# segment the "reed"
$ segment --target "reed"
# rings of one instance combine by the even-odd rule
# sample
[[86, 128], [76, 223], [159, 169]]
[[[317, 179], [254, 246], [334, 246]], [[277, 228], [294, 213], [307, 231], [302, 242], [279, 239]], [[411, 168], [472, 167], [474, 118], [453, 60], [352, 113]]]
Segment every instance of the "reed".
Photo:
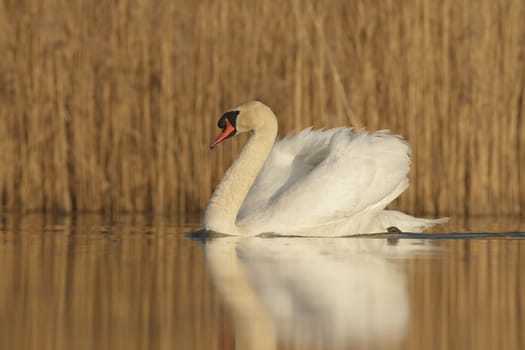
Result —
[[0, 3], [0, 166], [1, 206], [4, 211], [32, 211], [155, 212], [182, 215], [202, 211], [212, 190], [242, 146], [245, 139], [234, 140], [210, 153], [208, 145], [216, 131], [216, 118], [228, 107], [250, 99], [259, 99], [270, 105], [280, 119], [281, 135], [312, 125], [319, 128], [346, 125], [373, 130], [387, 128], [404, 136], [413, 147], [412, 187], [394, 205], [411, 213], [446, 214], [519, 214], [525, 210], [524, 164], [525, 160], [524, 86], [525, 76], [525, 5], [522, 0], [496, 1], [411, 0], [402, 2], [366, 1], [247, 1], [127, 0], [116, 2], [90, 1], [31, 0]]

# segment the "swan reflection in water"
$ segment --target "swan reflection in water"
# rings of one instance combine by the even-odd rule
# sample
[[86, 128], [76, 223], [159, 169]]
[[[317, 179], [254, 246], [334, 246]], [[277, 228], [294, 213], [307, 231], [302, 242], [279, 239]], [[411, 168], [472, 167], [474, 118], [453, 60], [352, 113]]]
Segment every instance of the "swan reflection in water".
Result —
[[207, 240], [204, 244], [206, 259], [213, 280], [233, 318], [236, 349], [272, 349], [284, 344], [294, 344], [302, 348], [319, 347], [323, 348], [360, 347], [403, 348], [409, 317], [409, 303], [405, 275], [396, 263], [395, 258], [433, 249], [413, 240], [402, 240], [393, 246], [385, 239], [357, 238], [302, 238], [279, 237], [273, 238], [251, 237], [221, 237]]

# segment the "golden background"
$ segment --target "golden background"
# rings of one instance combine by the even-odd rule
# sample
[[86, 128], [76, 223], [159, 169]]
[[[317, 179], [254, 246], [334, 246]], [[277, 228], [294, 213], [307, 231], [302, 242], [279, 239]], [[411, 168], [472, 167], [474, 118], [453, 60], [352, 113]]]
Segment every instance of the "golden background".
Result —
[[215, 185], [241, 148], [246, 138], [235, 138], [212, 152], [207, 147], [217, 131], [215, 122], [225, 109], [249, 99], [259, 99], [271, 107], [279, 118], [281, 135], [313, 125], [318, 128], [345, 125], [373, 130], [389, 129], [404, 136], [412, 145], [411, 187], [394, 205], [409, 212], [439, 215], [521, 214], [525, 205], [525, 125], [523, 118], [525, 111], [525, 4], [523, 0], [495, 1], [363, 1], [233, 1], [143, 0], [92, 1], [29, 0], [0, 2], [0, 163], [1, 208], [5, 211], [42, 211], [151, 212], [183, 215], [202, 211]]

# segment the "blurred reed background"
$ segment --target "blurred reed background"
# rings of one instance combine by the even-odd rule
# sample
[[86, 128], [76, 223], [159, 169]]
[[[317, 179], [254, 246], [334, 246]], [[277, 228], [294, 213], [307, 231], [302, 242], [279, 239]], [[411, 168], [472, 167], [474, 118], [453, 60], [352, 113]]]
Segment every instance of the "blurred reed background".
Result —
[[269, 105], [280, 118], [281, 135], [312, 125], [319, 128], [346, 125], [373, 130], [387, 128], [404, 136], [412, 144], [413, 164], [410, 189], [394, 205], [409, 212], [440, 215], [479, 214], [521, 214], [525, 206], [525, 129], [524, 116], [525, 4], [523, 0], [473, 1], [430, 0], [388, 1], [218, 1], [158, 0], [85, 1], [29, 0], [0, 2], [0, 162], [1, 207], [5, 211], [53, 211], [138, 212], [149, 211], [182, 215], [203, 211], [214, 186], [246, 141], [241, 136], [211, 152], [207, 146], [217, 131], [215, 122], [224, 110], [246, 100], [259, 99]]

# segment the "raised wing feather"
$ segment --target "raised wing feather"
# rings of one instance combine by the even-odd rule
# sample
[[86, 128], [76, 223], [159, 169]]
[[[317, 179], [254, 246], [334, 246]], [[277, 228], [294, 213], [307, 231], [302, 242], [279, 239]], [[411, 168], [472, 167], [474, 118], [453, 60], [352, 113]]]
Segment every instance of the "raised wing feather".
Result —
[[[368, 133], [364, 131], [353, 132], [345, 127], [322, 132], [309, 131], [288, 139], [289, 145], [277, 143], [263, 169], [250, 192], [238, 218], [242, 225], [256, 225], [261, 231], [289, 232], [326, 224], [357, 215], [366, 210], [373, 210], [379, 213], [385, 206], [405, 189], [408, 184], [407, 175], [409, 168], [409, 147], [402, 139], [386, 132]], [[294, 150], [300, 150], [295, 155]]]
[[255, 213], [259, 213], [266, 208], [269, 204], [297, 182], [304, 178], [321, 162], [325, 159], [329, 151], [329, 143], [333, 134], [342, 129], [319, 130], [315, 131], [308, 127], [296, 135], [289, 135], [275, 143], [269, 156], [258, 175], [241, 208], [238, 215], [238, 220], [243, 220]]

